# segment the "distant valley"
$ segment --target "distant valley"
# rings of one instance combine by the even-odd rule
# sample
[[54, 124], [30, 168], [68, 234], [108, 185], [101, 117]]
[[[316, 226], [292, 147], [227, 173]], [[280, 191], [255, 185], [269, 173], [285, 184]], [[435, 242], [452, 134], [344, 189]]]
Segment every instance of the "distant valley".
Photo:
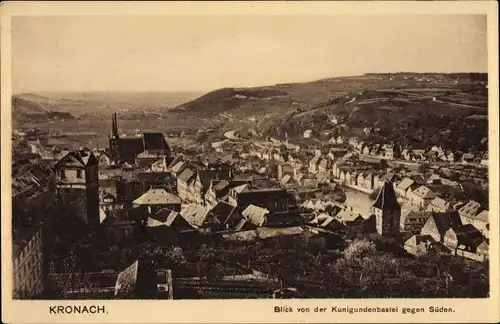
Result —
[[[45, 123], [40, 127], [53, 129], [92, 130], [104, 135], [109, 132], [110, 114], [117, 111], [120, 120], [119, 127], [124, 131], [135, 129], [163, 131], [185, 130], [189, 133], [207, 133], [202, 138], [208, 139], [219, 136], [225, 131], [234, 129], [241, 133], [249, 132], [282, 138], [300, 137], [305, 130], [311, 129], [318, 133], [326, 131], [351, 136], [369, 137], [373, 140], [382, 139], [411, 144], [415, 146], [439, 143], [445, 146], [458, 146], [462, 150], [471, 145], [487, 146], [487, 126], [488, 102], [487, 73], [473, 73], [439, 74], [433, 73], [389, 73], [385, 74], [368, 74], [352, 77], [338, 77], [302, 83], [292, 83], [250, 88], [225, 88], [205, 93], [115, 93], [111, 92], [22, 94], [13, 96], [13, 119], [21, 123], [30, 122]], [[368, 127], [370, 135], [365, 134]]]

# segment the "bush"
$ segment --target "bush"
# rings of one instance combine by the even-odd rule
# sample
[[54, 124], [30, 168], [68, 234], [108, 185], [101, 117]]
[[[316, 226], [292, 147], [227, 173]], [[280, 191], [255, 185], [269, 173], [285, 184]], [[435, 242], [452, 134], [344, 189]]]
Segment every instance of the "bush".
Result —
[[348, 260], [353, 260], [360, 259], [371, 256], [375, 255], [376, 251], [375, 245], [373, 243], [366, 240], [356, 240], [348, 246], [344, 251], [344, 258]]

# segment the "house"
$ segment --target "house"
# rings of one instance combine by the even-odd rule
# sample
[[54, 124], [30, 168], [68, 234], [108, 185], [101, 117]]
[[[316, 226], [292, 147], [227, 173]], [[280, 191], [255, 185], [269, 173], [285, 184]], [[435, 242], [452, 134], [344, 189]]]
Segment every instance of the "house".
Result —
[[314, 174], [318, 173], [319, 169], [319, 165], [321, 161], [321, 156], [316, 155], [310, 160], [309, 165], [309, 172], [313, 174]]
[[418, 235], [416, 234], [411, 237], [407, 240], [405, 241], [404, 246], [405, 251], [410, 254], [417, 256], [425, 255], [430, 248], [433, 244], [434, 243], [434, 239], [429, 235]]
[[474, 161], [474, 154], [470, 153], [466, 153], [462, 155], [462, 163], [466, 164], [469, 163], [473, 163]]
[[333, 232], [344, 232], [345, 230], [345, 225], [335, 217], [330, 216], [326, 213], [321, 213], [314, 218], [314, 219], [309, 222], [309, 225]]
[[235, 187], [230, 193], [229, 202], [234, 202], [237, 207], [237, 211], [241, 213], [250, 205], [254, 205], [269, 210], [270, 214], [268, 220], [268, 224], [287, 223], [292, 223], [296, 221], [296, 216], [298, 216], [298, 208], [296, 199], [292, 194], [281, 188], [273, 188], [253, 189], [247, 188], [238, 192]]
[[165, 172], [169, 171], [168, 164], [166, 157], [164, 157], [154, 162], [151, 166], [150, 170], [153, 172]]
[[303, 133], [303, 137], [306, 138], [311, 138], [313, 134], [313, 131], [309, 129], [307, 130]]
[[450, 249], [450, 250], [455, 251], [462, 245], [470, 252], [475, 252], [477, 247], [484, 241], [484, 237], [475, 227], [470, 224], [466, 224], [453, 228], [449, 228], [445, 233], [443, 241], [444, 245]]
[[171, 168], [169, 168], [173, 175], [177, 178], [184, 170], [188, 165], [189, 164], [185, 161], [181, 161], [183, 160], [176, 162]]
[[318, 166], [318, 173], [327, 178], [331, 177], [330, 176], [331, 160], [328, 158], [322, 158]]
[[399, 175], [393, 171], [388, 171], [381, 179], [382, 182], [389, 182], [393, 184], [395, 189], [396, 186], [395, 185], [400, 179]]
[[278, 165], [278, 179], [282, 179], [285, 175], [289, 175], [293, 176], [294, 174], [294, 169], [290, 164], [286, 163], [281, 163], [279, 164]]
[[481, 208], [480, 204], [474, 201], [470, 201], [458, 210], [461, 219], [464, 224], [471, 224], [481, 232], [487, 235], [488, 229], [487, 225], [489, 224], [489, 219], [488, 210], [481, 210], [480, 212]]
[[391, 235], [400, 232], [401, 207], [398, 201], [395, 193], [393, 184], [389, 182], [385, 182], [383, 186], [380, 190], [376, 199], [372, 206], [372, 212], [375, 216], [377, 233], [381, 235]]
[[226, 180], [216, 181], [217, 180], [212, 180], [209, 188], [205, 194], [204, 200], [205, 199], [206, 206], [214, 206], [221, 199], [228, 194], [230, 187], [231, 189], [231, 185], [230, 181]]
[[371, 172], [362, 172], [364, 178], [362, 183], [361, 181], [360, 183], [360, 178], [358, 175], [358, 185], [367, 189], [371, 190], [375, 188], [374, 183], [375, 185], [375, 177], [373, 173]]
[[455, 154], [453, 152], [449, 152], [446, 156], [448, 162], [453, 163], [455, 162]]
[[219, 201], [210, 211], [212, 215], [216, 218], [219, 225], [219, 229], [232, 229], [238, 224], [242, 217], [237, 211], [236, 206], [235, 206], [223, 201]]
[[414, 234], [418, 234], [421, 230], [425, 224], [427, 220], [432, 214], [431, 212], [415, 211], [411, 211], [406, 214], [404, 218], [401, 218], [402, 227], [401, 227], [404, 232], [408, 232]]
[[287, 188], [291, 188], [299, 186], [301, 182], [303, 177], [297, 177], [297, 179], [289, 175], [285, 175], [281, 180], [280, 183], [282, 187]]
[[41, 226], [22, 226], [22, 231], [17, 232], [13, 232], [13, 261], [12, 265], [13, 287], [13, 299], [28, 299], [39, 296], [44, 290], [44, 264], [42, 235], [43, 231]]
[[218, 181], [225, 180], [230, 180], [232, 177], [232, 170], [198, 170], [194, 183], [193, 188], [194, 195], [192, 201], [201, 204], [205, 204], [205, 195], [210, 186], [212, 180]]
[[189, 223], [179, 212], [164, 208], [149, 216], [145, 224], [147, 234], [151, 240], [160, 244], [161, 245], [174, 245], [178, 243], [178, 236], [180, 232], [192, 229], [194, 228]]
[[489, 243], [488, 239], [484, 239], [482, 243], [477, 246], [476, 251], [476, 255], [479, 260], [484, 261], [482, 260], [487, 260], [489, 257]]
[[364, 216], [356, 212], [351, 209], [344, 209], [337, 214], [335, 218], [344, 226], [346, 230], [353, 233], [366, 234], [372, 233], [376, 232], [376, 222], [375, 215], [371, 214], [367, 216]]
[[153, 187], [164, 188], [171, 192], [176, 192], [177, 189], [176, 184], [176, 180], [171, 172], [152, 172], [147, 171], [143, 172], [137, 172], [136, 175], [137, 180], [140, 182], [142, 192], [146, 192]]
[[[99, 197], [100, 201], [100, 209], [104, 210], [105, 211], [110, 210], [116, 208], [117, 203], [117, 199], [116, 196], [110, 193], [103, 189], [102, 190], [101, 188]], [[116, 195], [116, 191], [115, 189], [115, 193]]]
[[146, 151], [144, 151], [137, 155], [135, 159], [135, 164], [140, 167], [150, 167], [161, 158], [166, 158], [166, 156], [162, 156], [158, 153], [153, 153]]
[[447, 212], [453, 210], [453, 207], [451, 202], [443, 199], [439, 197], [436, 197], [431, 201], [427, 207], [427, 211], [440, 212]]
[[482, 157], [480, 163], [481, 165], [488, 166], [489, 164], [488, 152], [485, 152]]
[[427, 206], [433, 199], [437, 197], [437, 194], [428, 187], [426, 186], [421, 186], [410, 193], [409, 199], [411, 202], [420, 206], [423, 207]]
[[447, 231], [451, 228], [456, 228], [462, 225], [462, 222], [459, 215], [455, 210], [450, 212], [442, 213], [437, 213], [433, 212], [431, 216], [427, 220], [422, 228], [420, 234], [425, 235], [430, 235], [435, 241], [439, 242], [444, 243], [444, 237]]
[[407, 198], [408, 199], [409, 198], [412, 191], [412, 187], [416, 189], [415, 182], [413, 179], [405, 177], [396, 187], [396, 192], [399, 197]]
[[180, 198], [184, 201], [195, 201], [193, 196], [191, 187], [193, 186], [196, 179], [196, 172], [190, 168], [185, 168], [179, 175], [177, 178], [177, 192]]
[[149, 213], [154, 214], [163, 208], [167, 208], [171, 210], [179, 212], [181, 209], [181, 198], [172, 194], [168, 192], [162, 188], [152, 188], [135, 200], [133, 202], [134, 205], [146, 208], [148, 209]]
[[267, 225], [267, 219], [270, 213], [267, 209], [251, 204], [250, 204], [243, 210], [241, 214], [244, 220], [247, 222], [251, 223], [253, 226], [258, 227], [262, 227], [266, 225]]
[[196, 204], [183, 204], [181, 208], [181, 213], [182, 217], [188, 221], [190, 225], [197, 229], [201, 232], [210, 232], [214, 230], [217, 230], [220, 226], [218, 219], [213, 215], [208, 207]]

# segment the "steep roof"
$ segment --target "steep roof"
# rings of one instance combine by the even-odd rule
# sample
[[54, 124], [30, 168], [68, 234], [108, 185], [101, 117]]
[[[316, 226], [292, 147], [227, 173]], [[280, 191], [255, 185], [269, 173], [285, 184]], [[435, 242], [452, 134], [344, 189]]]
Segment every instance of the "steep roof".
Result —
[[68, 166], [72, 165], [77, 166], [81, 166], [85, 167], [85, 166], [93, 164], [97, 164], [98, 162], [93, 153], [89, 151], [77, 150], [79, 151], [71, 151], [67, 152], [58, 160], [56, 164], [56, 168], [62, 165]]
[[218, 191], [223, 190], [229, 186], [230, 184], [228, 180], [223, 180], [212, 186], [213, 190]]
[[406, 190], [412, 186], [415, 182], [413, 179], [409, 178], [404, 178], [397, 186], [398, 189], [406, 191]]
[[440, 208], [444, 208], [444, 209], [448, 208], [450, 203], [443, 199], [439, 197], [435, 197], [430, 203], [432, 205]]
[[262, 226], [265, 221], [266, 217], [269, 213], [269, 210], [266, 209], [255, 205], [250, 204], [246, 209], [242, 211], [242, 216], [247, 219], [253, 224], [257, 226]]
[[132, 202], [133, 204], [140, 205], [164, 205], [177, 204], [181, 204], [181, 199], [173, 194], [169, 193], [165, 190], [160, 188], [153, 188]]
[[236, 207], [223, 201], [219, 201], [211, 210], [211, 211], [221, 224], [225, 223], [227, 220], [231, 215], [232, 214]]
[[196, 174], [195, 171], [192, 170], [188, 168], [187, 168], [182, 171], [182, 172], [178, 177], [178, 179], [183, 181], [188, 182], [193, 179]]
[[197, 177], [199, 178], [202, 185], [204, 189], [207, 189], [210, 185], [210, 181], [213, 180], [229, 180], [231, 176], [231, 172], [228, 170], [199, 170], [198, 173]]
[[480, 210], [481, 206], [479, 203], [472, 200], [465, 205], [459, 209], [459, 215], [463, 217], [474, 218], [478, 212]]
[[157, 150], [168, 150], [170, 149], [162, 133], [143, 133], [144, 146], [144, 150], [146, 151]]
[[431, 189], [426, 186], [420, 186], [420, 187], [413, 191], [413, 194], [418, 196], [424, 199], [432, 199], [437, 196], [436, 195]]
[[484, 210], [482, 211], [474, 217], [474, 218], [484, 222], [488, 222], [489, 220], [488, 210]]
[[210, 213], [209, 209], [201, 205], [195, 204], [184, 204], [181, 208], [181, 214], [190, 224], [199, 227], [205, 226], [208, 219]]
[[390, 171], [383, 176], [381, 180], [387, 182], [394, 182], [396, 181], [398, 177], [394, 172]]
[[376, 200], [373, 204], [373, 207], [383, 210], [400, 210], [401, 208], [398, 202], [393, 186], [391, 182], [384, 182], [383, 186], [380, 190]]
[[[443, 234], [451, 228], [456, 228], [462, 225], [462, 222], [459, 215], [457, 211], [450, 211], [452, 212], [438, 213], [434, 213], [432, 214], [432, 218], [435, 224], [437, 229], [440, 234]], [[429, 221], [430, 217], [428, 220]]]

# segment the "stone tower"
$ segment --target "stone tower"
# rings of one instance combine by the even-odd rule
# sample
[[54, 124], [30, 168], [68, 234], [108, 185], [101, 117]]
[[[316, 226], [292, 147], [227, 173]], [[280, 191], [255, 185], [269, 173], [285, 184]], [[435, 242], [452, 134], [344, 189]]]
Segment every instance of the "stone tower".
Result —
[[91, 151], [79, 150], [77, 151], [71, 151], [64, 155], [56, 164], [56, 184], [57, 194], [61, 202], [61, 206], [63, 214], [77, 218], [90, 227], [93, 228], [99, 225], [99, 193], [98, 170], [98, 161]]
[[377, 233], [381, 235], [391, 235], [400, 232], [400, 226], [401, 208], [397, 200], [393, 184], [392, 182], [384, 182], [384, 183], [375, 201], [372, 206], [372, 211], [376, 218], [376, 225]]

